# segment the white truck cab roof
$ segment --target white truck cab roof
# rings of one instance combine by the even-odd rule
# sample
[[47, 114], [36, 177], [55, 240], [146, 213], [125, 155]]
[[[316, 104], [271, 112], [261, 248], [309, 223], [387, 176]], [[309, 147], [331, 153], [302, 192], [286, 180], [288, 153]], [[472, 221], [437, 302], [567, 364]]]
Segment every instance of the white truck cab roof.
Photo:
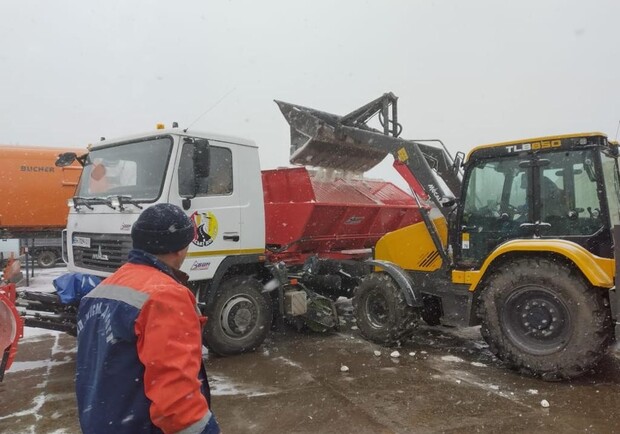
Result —
[[257, 148], [256, 143], [252, 140], [242, 138], [233, 136], [223, 135], [215, 133], [190, 130], [186, 130], [179, 128], [168, 128], [166, 129], [158, 129], [138, 134], [134, 134], [110, 139], [105, 139], [94, 144], [89, 145], [89, 150], [114, 144], [132, 141], [138, 139], [170, 135], [174, 135], [190, 137], [197, 137], [245, 146]]

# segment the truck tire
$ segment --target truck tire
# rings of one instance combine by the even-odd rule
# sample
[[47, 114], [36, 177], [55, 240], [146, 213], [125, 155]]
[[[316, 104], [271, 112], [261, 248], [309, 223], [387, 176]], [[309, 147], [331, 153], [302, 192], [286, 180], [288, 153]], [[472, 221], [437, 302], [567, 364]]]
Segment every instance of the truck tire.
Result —
[[51, 250], [39, 250], [36, 257], [37, 265], [41, 268], [51, 268], [56, 264], [58, 257], [55, 251]]
[[208, 319], [204, 329], [203, 338], [209, 349], [222, 356], [232, 355], [254, 350], [261, 345], [270, 329], [272, 318], [272, 311], [270, 302], [261, 294], [262, 286], [256, 279], [249, 277], [235, 277], [222, 283], [213, 302], [206, 310]]
[[510, 367], [523, 373], [549, 380], [557, 380], [574, 378], [589, 371], [605, 353], [613, 335], [610, 311], [601, 291], [588, 285], [574, 267], [542, 258], [517, 259], [505, 264], [502, 269], [492, 275], [481, 295], [478, 312], [481, 320], [481, 333], [493, 353]]
[[390, 277], [383, 273], [373, 273], [363, 278], [361, 282], [355, 291], [353, 299], [354, 313], [359, 330], [367, 339], [382, 345], [392, 345], [412, 334], [419, 320], [419, 314], [417, 310], [407, 305], [403, 294]]

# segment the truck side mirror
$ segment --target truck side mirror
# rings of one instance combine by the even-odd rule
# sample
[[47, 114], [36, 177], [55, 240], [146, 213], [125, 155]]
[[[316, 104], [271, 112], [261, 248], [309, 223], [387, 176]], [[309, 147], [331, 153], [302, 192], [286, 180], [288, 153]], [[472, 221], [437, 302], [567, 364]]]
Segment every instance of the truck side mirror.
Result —
[[210, 151], [209, 142], [206, 140], [195, 140], [194, 144], [193, 153], [193, 161], [194, 175], [196, 180], [202, 178], [206, 178], [209, 176], [210, 166]]
[[184, 140], [185, 143], [183, 149], [184, 156], [181, 162], [187, 162], [186, 170], [180, 171], [180, 176], [183, 175], [183, 179], [179, 181], [181, 194], [184, 197], [182, 203], [183, 209], [188, 210], [191, 206], [191, 199], [195, 197], [201, 190], [201, 186], [205, 185], [205, 179], [209, 176], [210, 166], [210, 149], [208, 140], [186, 137]]
[[67, 153], [60, 154], [55, 162], [55, 166], [58, 167], [65, 167], [71, 165], [77, 158], [77, 154], [73, 152], [65, 152]]

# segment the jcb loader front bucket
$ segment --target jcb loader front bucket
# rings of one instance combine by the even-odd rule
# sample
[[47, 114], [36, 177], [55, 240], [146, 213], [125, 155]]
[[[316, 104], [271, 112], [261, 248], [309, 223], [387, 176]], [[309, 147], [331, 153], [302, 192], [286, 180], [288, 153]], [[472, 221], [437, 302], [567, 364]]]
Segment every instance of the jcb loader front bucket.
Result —
[[[374, 148], [344, 133], [343, 126], [340, 121], [343, 117], [301, 106], [280, 101], [276, 102], [291, 128], [291, 150], [290, 163], [295, 164], [344, 170], [344, 171], [365, 172], [371, 169], [381, 162], [389, 153], [387, 149]], [[376, 132], [370, 128], [358, 127], [370, 132]], [[382, 135], [377, 130], [376, 135]]]
[[[402, 128], [397, 119], [397, 97], [391, 93], [387, 93], [344, 116], [340, 116], [297, 105], [276, 101], [291, 128], [291, 149], [290, 162], [294, 164], [344, 170], [363, 173], [373, 168], [390, 154], [398, 161], [404, 164], [416, 182], [410, 185], [413, 189], [422, 188], [424, 192], [447, 218], [453, 210], [456, 197], [454, 193], [461, 190], [460, 168], [454, 161], [441, 141], [437, 140], [406, 140], [399, 137]], [[369, 126], [368, 123], [376, 114], [383, 130], [378, 130]], [[421, 142], [440, 143], [440, 147]]]

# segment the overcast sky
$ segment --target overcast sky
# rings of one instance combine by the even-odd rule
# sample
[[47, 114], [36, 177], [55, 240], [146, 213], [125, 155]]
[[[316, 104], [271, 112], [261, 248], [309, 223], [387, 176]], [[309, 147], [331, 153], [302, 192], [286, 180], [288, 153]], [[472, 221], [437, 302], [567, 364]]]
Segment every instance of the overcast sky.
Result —
[[109, 138], [149, 130], [158, 122], [187, 126], [219, 101], [193, 128], [249, 138], [257, 141], [264, 169], [288, 164], [289, 129], [272, 99], [279, 99], [339, 114], [346, 113], [390, 90], [399, 96], [399, 116], [406, 138], [441, 138], [451, 151], [468, 150], [475, 145], [559, 133], [601, 131], [614, 138], [620, 117], [619, 0], [422, 1], [388, 0], [289, 0], [129, 1], [7, 0], [0, 2], [0, 144], [83, 147], [103, 136]]

